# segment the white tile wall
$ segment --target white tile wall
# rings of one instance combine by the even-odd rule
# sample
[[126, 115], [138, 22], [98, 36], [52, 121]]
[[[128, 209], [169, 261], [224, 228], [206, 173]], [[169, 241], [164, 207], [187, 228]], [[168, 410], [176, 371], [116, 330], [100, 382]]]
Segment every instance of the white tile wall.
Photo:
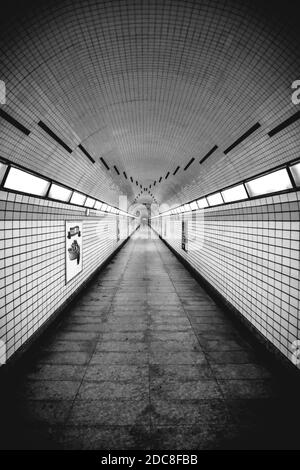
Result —
[[[215, 288], [269, 341], [287, 357], [291, 359], [293, 351], [291, 347], [293, 341], [300, 338], [299, 303], [300, 283], [299, 277], [300, 257], [299, 245], [300, 233], [300, 192], [291, 193], [197, 211], [192, 220], [192, 213], [176, 216], [163, 217], [162, 224], [158, 218], [152, 221], [152, 227]], [[181, 249], [181, 221], [183, 216], [188, 222], [188, 252]]]
[[[120, 215], [120, 239], [117, 243], [117, 216], [90, 210], [90, 215], [86, 216], [85, 209], [64, 204], [2, 191], [0, 197], [0, 339], [6, 342], [8, 358], [12, 356], [29, 337], [56, 311], [105, 260], [117, 247], [135, 229], [135, 221]], [[83, 271], [66, 285], [65, 280], [65, 220], [83, 220]]]

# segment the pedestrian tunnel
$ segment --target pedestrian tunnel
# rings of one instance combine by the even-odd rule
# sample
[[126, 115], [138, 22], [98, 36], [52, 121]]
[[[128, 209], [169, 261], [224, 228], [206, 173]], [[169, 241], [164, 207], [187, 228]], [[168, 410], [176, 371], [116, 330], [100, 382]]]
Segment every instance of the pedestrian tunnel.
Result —
[[99, 1], [85, 0], [11, 0], [5, 4], [0, 20], [0, 354], [1, 408], [7, 425], [2, 442], [9, 448], [142, 448], [178, 449], [298, 447], [294, 432], [300, 361], [299, 306], [300, 181], [299, 130], [300, 115], [299, 36], [297, 3], [250, 0]]

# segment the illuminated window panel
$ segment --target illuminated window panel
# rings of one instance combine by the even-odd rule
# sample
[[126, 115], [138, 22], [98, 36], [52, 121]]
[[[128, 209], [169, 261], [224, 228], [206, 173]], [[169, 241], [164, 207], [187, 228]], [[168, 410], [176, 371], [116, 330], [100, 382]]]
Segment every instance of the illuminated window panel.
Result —
[[101, 209], [102, 211], [106, 211], [108, 206], [106, 205], [108, 204], [103, 203]]
[[286, 190], [292, 188], [292, 184], [289, 177], [287, 170], [285, 168], [280, 170], [270, 173], [264, 176], [259, 177], [247, 182], [246, 186], [250, 196], [253, 197], [275, 192]]
[[26, 172], [13, 167], [11, 167], [4, 185], [5, 188], [29, 194], [40, 196], [45, 196], [47, 192], [50, 185], [50, 182], [41, 178]]
[[184, 207], [184, 211], [186, 212], [192, 210], [190, 208], [190, 204], [185, 204]]
[[[295, 182], [297, 186], [300, 186], [300, 162], [296, 164], [291, 166], [290, 167], [291, 172]], [[1, 172], [1, 168], [0, 170]]]
[[95, 200], [95, 199], [88, 197], [87, 198], [85, 202], [85, 207], [92, 208], [94, 207], [96, 201]]
[[199, 209], [208, 207], [208, 203], [205, 197], [196, 201]]
[[190, 206], [191, 210], [195, 210], [198, 209], [198, 206], [196, 201], [195, 201], [191, 203], [190, 202]]
[[242, 200], [248, 198], [248, 197], [247, 193], [243, 184], [230, 188], [223, 191], [222, 190], [222, 195], [225, 202], [232, 202]]
[[59, 185], [52, 183], [48, 196], [50, 198], [64, 202], [68, 202], [70, 199], [72, 192], [73, 191], [69, 189]]
[[78, 205], [83, 206], [86, 199], [86, 196], [82, 194], [75, 191], [74, 190], [70, 203]]
[[207, 197], [208, 202], [210, 206], [214, 206], [216, 205], [223, 204], [223, 200], [221, 194], [222, 193], [216, 193]]
[[6, 171], [7, 167], [7, 165], [3, 163], [0, 162], [0, 185], [2, 181]]
[[102, 203], [100, 201], [96, 201], [95, 207], [93, 207], [97, 210], [101, 210], [102, 207]]

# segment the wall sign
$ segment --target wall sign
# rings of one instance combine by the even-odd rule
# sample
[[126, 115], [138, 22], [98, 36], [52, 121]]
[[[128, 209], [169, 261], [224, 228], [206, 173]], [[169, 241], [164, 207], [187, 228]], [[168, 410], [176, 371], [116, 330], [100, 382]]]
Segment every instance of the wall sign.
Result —
[[188, 222], [184, 220], [182, 220], [182, 241], [181, 246], [182, 244], [182, 249], [187, 252], [188, 250]]
[[66, 252], [65, 256], [66, 262], [66, 283], [67, 283], [82, 271], [82, 222], [74, 221], [66, 221]]

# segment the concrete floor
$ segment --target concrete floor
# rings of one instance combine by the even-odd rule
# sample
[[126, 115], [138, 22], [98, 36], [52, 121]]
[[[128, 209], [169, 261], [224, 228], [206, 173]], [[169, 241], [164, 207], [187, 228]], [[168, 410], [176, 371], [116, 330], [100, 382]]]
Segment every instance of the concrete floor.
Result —
[[78, 302], [42, 340], [31, 352], [22, 370], [7, 384], [6, 393], [1, 400], [3, 435], [1, 439], [1, 448], [130, 449], [183, 449], [300, 448], [297, 429], [299, 421], [298, 395], [287, 381], [283, 381], [256, 352], [256, 343], [246, 338], [237, 327], [221, 310], [160, 240], [140, 238], [148, 232], [144, 230], [136, 233], [141, 237], [130, 240], [109, 265], [97, 277]]

